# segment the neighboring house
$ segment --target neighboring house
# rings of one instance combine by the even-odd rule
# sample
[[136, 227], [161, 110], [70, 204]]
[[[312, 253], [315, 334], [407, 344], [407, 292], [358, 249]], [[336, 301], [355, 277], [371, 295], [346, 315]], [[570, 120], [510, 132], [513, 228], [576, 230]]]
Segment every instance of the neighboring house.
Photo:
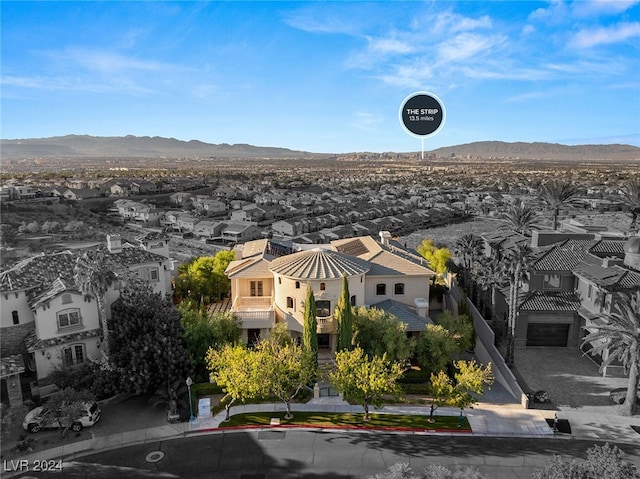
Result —
[[228, 223], [225, 228], [223, 228], [221, 237], [223, 241], [225, 241], [236, 244], [260, 238], [261, 234], [261, 229], [254, 225], [250, 224], [244, 224]]
[[295, 338], [300, 338], [303, 331], [303, 308], [308, 284], [312, 287], [316, 301], [319, 349], [329, 352], [335, 351], [337, 327], [333, 314], [342, 289], [342, 276], [347, 275], [352, 306], [381, 305], [381, 309], [402, 309], [404, 319], [410, 322], [410, 332], [422, 331], [428, 322], [428, 303], [430, 282], [435, 273], [428, 268], [424, 259], [411, 252], [389, 242], [388, 236], [382, 236], [382, 243], [366, 236], [319, 245], [306, 245], [304, 250], [295, 252], [293, 246], [265, 239], [245, 243], [237, 252], [238, 259], [230, 264], [226, 272], [231, 281], [232, 311], [241, 321], [244, 342], [252, 342], [266, 335], [276, 322], [284, 322]]
[[227, 212], [227, 207], [225, 203], [215, 199], [207, 198], [205, 199], [197, 199], [195, 202], [195, 206], [198, 211], [203, 211], [207, 214], [210, 215]]
[[[74, 269], [79, 252], [66, 251], [52, 254], [41, 254], [24, 260], [0, 274], [0, 295], [2, 299], [0, 310], [0, 343], [3, 363], [23, 364], [27, 370], [35, 372], [38, 380], [45, 378], [56, 368], [84, 363], [91, 356], [99, 359], [102, 336], [102, 329], [99, 323], [97, 303], [94, 297], [82, 295], [77, 289], [74, 282]], [[150, 284], [154, 292], [169, 294], [171, 290], [171, 261], [165, 256], [151, 252], [150, 249], [163, 252], [167, 251], [165, 245], [160, 245], [159, 238], [142, 241], [145, 248], [122, 243], [119, 235], [109, 235], [106, 248], [102, 246], [111, 256], [114, 262]], [[108, 317], [110, 315], [109, 305], [118, 298], [122, 282], [118, 280], [105, 296]]]
[[61, 196], [67, 200], [76, 201], [80, 201], [84, 199], [97, 198], [101, 197], [101, 191], [94, 189], [76, 189], [68, 188], [64, 190]]

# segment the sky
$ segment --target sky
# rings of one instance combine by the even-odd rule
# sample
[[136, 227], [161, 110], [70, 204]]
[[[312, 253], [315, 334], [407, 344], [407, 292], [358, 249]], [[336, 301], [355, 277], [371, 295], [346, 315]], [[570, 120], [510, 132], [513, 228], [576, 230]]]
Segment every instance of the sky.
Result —
[[[313, 1], [293, 2], [257, 1], [171, 2], [160, 1], [0, 2], [1, 25], [1, 139], [41, 138], [77, 134], [100, 136], [154, 136], [207, 142], [279, 147], [322, 153], [425, 151], [477, 141], [542, 142], [569, 144], [640, 144], [640, 1], [619, 0], [530, 2], [526, 1]], [[398, 112], [407, 98], [417, 92], [429, 92], [439, 98], [446, 112], [444, 124], [433, 136], [415, 137], [402, 128]]]

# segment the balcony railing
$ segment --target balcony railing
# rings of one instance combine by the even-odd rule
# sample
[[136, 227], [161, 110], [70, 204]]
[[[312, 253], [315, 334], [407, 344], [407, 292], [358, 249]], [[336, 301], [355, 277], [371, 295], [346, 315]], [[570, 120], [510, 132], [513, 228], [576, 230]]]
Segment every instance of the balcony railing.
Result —
[[317, 333], [330, 333], [334, 332], [334, 323], [333, 316], [329, 316], [325, 317], [317, 317]]
[[270, 296], [240, 296], [235, 299], [232, 307], [232, 311], [242, 323], [244, 328], [262, 328], [271, 327], [275, 322], [275, 312], [273, 306], [273, 298]]

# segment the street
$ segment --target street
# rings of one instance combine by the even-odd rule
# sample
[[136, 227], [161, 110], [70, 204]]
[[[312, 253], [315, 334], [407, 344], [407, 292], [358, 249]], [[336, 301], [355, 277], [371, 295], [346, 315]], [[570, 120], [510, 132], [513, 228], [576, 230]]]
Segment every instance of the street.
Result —
[[[24, 478], [34, 477], [41, 478], [57, 477], [94, 479], [115, 477], [122, 478], [238, 478], [251, 479], [286, 478], [363, 478], [383, 471], [396, 462], [407, 462], [417, 472], [431, 462], [450, 466], [471, 465], [487, 477], [493, 479], [530, 478], [533, 471], [542, 466], [555, 454], [584, 459], [587, 451], [595, 442], [572, 439], [547, 439], [431, 436], [378, 433], [363, 433], [289, 430], [242, 431], [203, 435], [131, 446], [81, 457], [74, 461], [63, 463], [62, 472], [30, 472], [17, 476]], [[625, 444], [619, 446], [625, 453], [626, 460], [640, 467], [640, 450], [632, 445]]]

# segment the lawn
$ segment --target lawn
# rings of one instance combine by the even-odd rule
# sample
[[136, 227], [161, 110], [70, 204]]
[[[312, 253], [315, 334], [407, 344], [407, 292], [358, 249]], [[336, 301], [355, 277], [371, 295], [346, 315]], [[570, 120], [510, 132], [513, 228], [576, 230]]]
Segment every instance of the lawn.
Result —
[[279, 418], [281, 426], [341, 427], [382, 429], [387, 428], [395, 428], [419, 430], [471, 430], [467, 417], [463, 417], [461, 428], [459, 425], [459, 416], [434, 416], [434, 422], [428, 422], [429, 417], [420, 415], [382, 414], [370, 414], [370, 421], [364, 422], [362, 413], [295, 412], [293, 418], [289, 420], [284, 418], [285, 412], [267, 412], [245, 413], [232, 416], [229, 421], [221, 423], [219, 427], [258, 426], [269, 426], [272, 418]]

